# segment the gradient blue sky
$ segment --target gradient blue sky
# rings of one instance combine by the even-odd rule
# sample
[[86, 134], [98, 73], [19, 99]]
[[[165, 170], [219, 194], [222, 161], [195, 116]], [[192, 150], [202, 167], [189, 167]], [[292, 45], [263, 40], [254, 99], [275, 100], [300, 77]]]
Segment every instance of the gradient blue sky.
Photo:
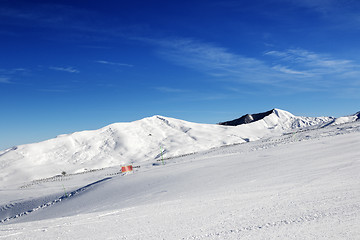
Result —
[[60, 134], [89, 129], [96, 129], [115, 122], [132, 121], [157, 114], [201, 123], [215, 123], [236, 118], [244, 114], [266, 111], [275, 107], [303, 116], [341, 116], [359, 112], [360, 68], [360, 0], [254, 0], [234, 1], [230, 0], [178, 1], [63, 1], [0, 0], [0, 150], [16, 145], [48, 139]]

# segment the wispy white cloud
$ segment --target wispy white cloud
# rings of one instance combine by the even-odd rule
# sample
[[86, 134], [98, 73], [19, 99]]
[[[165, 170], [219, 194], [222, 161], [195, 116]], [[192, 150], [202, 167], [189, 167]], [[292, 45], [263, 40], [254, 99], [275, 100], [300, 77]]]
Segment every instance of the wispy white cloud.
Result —
[[154, 40], [151, 42], [159, 47], [158, 53], [164, 58], [177, 64], [203, 72], [211, 76], [223, 79], [252, 82], [265, 83], [270, 83], [274, 81], [278, 81], [278, 76], [274, 76], [275, 72], [262, 61], [257, 59], [243, 56], [239, 54], [231, 53], [228, 49], [216, 46], [212, 44], [202, 42], [190, 39], [177, 38], [175, 39], [160, 40], [156, 41]]
[[264, 55], [268, 55], [280, 57], [287, 57], [287, 54], [283, 52], [277, 51], [272, 50], [272, 51], [265, 52]]
[[159, 91], [169, 93], [184, 93], [189, 92], [189, 90], [176, 88], [166, 87], [162, 86], [164, 87], [157, 87], [153, 88]]
[[275, 0], [282, 2], [291, 4], [296, 7], [309, 10], [319, 14], [324, 20], [330, 23], [329, 27], [340, 29], [347, 29], [353, 31], [359, 29], [360, 23], [359, 19], [360, 1], [354, 0]]
[[81, 72], [73, 67], [49, 67], [49, 69], [57, 71], [60, 71], [72, 73], [77, 73]]
[[25, 69], [26, 68], [13, 68], [11, 69], [0, 69], [0, 73], [3, 74], [10, 75], [19, 73], [23, 73], [29, 70]]
[[97, 60], [99, 61], [94, 61], [101, 64], [113, 65], [115, 66], [128, 67], [134, 67], [134, 65], [130, 64], [115, 62], [106, 61], [102, 60]]
[[352, 61], [348, 60], [338, 59], [334, 59], [324, 55], [316, 54], [316, 53], [301, 49], [291, 49], [282, 53], [287, 55], [287, 57], [286, 58], [296, 62], [304, 63], [312, 66], [329, 67], [337, 68], [352, 67]]
[[[241, 54], [233, 53], [228, 49], [190, 39], [176, 38], [178, 39], [162, 40], [155, 43], [160, 47], [159, 52], [161, 56], [177, 64], [200, 71], [221, 81], [230, 81], [240, 83], [247, 83], [259, 85], [266, 85], [281, 88], [285, 88], [294, 90], [294, 83], [308, 84], [310, 86], [299, 86], [299, 91], [307, 91], [316, 87], [312, 82], [313, 73], [309, 71], [305, 68], [299, 69], [289, 66], [278, 61], [268, 61], [247, 57]], [[289, 53], [277, 51], [270, 51], [264, 54], [278, 57], [282, 59], [289, 57]]]
[[[329, 56], [323, 54], [319, 54], [309, 51], [301, 49], [290, 49], [285, 51], [270, 51], [265, 53], [265, 55], [270, 55], [277, 58], [281, 62], [296, 66], [299, 68], [308, 70], [305, 72], [311, 76], [319, 76], [327, 74], [342, 74], [354, 71], [359, 69], [360, 65], [350, 60], [333, 58]], [[276, 70], [281, 70], [280, 68]]]
[[359, 83], [360, 70], [360, 64], [352, 60], [335, 58], [326, 54], [321, 54], [302, 49], [290, 49], [283, 51], [270, 51], [264, 54], [273, 57], [272, 61], [277, 64], [272, 69], [285, 73], [294, 74], [297, 80], [301, 81], [301, 85], [295, 84], [289, 86], [300, 90], [304, 88], [310, 91], [321, 91], [332, 92], [335, 96], [346, 95], [349, 88], [354, 89], [354, 88], [358, 89], [355, 83]]
[[4, 83], [9, 84], [16, 83], [12, 80], [14, 79], [18, 79], [20, 77], [26, 76], [29, 72], [29, 70], [24, 68], [13, 68], [9, 69], [0, 69], [0, 83]]
[[335, 58], [329, 55], [317, 53], [302, 49], [291, 49], [280, 51], [272, 50], [264, 53], [264, 58], [255, 58], [247, 57], [241, 54], [231, 52], [229, 49], [191, 39], [179, 38], [173, 39], [145, 39], [143, 40], [158, 47], [158, 52], [160, 56], [176, 64], [201, 72], [221, 81], [229, 81], [233, 82], [251, 84], [259, 86], [267, 85], [279, 89], [287, 89], [292, 92], [327, 91], [336, 91], [355, 81], [357, 77], [357, 73], [360, 68], [359, 64], [351, 60]]
[[311, 76], [313, 75], [309, 73], [304, 71], [300, 71], [294, 70], [284, 66], [281, 65], [277, 65], [271, 68], [273, 69], [280, 72], [287, 74], [301, 75], [306, 76]]
[[8, 84], [13, 83], [9, 80], [11, 79], [7, 77], [0, 77], [0, 83], [3, 83]]

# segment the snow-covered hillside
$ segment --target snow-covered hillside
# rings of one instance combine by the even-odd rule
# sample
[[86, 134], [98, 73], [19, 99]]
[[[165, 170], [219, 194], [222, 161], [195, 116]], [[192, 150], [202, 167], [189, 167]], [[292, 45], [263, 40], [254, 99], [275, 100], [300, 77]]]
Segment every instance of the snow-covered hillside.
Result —
[[324, 117], [317, 118], [305, 117], [297, 117], [286, 111], [274, 109], [271, 114], [258, 121], [234, 127], [214, 124], [201, 124], [160, 116], [155, 116], [128, 123], [115, 123], [98, 130], [78, 132], [59, 136], [57, 138], [38, 143], [23, 145], [0, 152], [0, 182], [4, 185], [17, 182], [49, 177], [59, 174], [63, 171], [70, 173], [78, 173], [93, 169], [98, 169], [106, 167], [159, 159], [162, 153], [165, 158], [188, 154], [221, 146], [257, 140], [270, 135], [277, 135], [290, 130], [323, 124], [331, 122], [334, 118]]
[[329, 125], [323, 128], [310, 128], [261, 139], [261, 140], [203, 151], [191, 155], [165, 160], [165, 165], [154, 165], [150, 162], [140, 162], [141, 167], [132, 174], [126, 175], [118, 175], [119, 168], [109, 168], [98, 171], [75, 175], [69, 175], [35, 182], [0, 189], [0, 239], [288, 239], [357, 240], [360, 236], [360, 174], [360, 120], [340, 125]]

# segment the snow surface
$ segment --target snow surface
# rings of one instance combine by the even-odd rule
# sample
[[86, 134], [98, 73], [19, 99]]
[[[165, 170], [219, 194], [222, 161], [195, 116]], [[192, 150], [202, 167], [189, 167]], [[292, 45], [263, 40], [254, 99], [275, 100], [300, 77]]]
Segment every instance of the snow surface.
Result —
[[360, 121], [320, 128], [302, 129], [264, 138], [257, 141], [215, 148], [180, 157], [165, 159], [165, 165], [156, 160], [138, 162], [140, 167], [132, 174], [120, 175], [118, 166], [85, 173], [54, 177], [26, 183], [17, 183], [0, 190], [0, 239], [355, 239], [360, 239], [360, 141]]
[[155, 116], [128, 123], [115, 123], [98, 130], [78, 132], [71, 134], [61, 135], [55, 138], [43, 142], [18, 146], [0, 153], [0, 186], [10, 186], [16, 183], [52, 177], [64, 171], [68, 173], [80, 173], [86, 171], [125, 164], [136, 164], [161, 158], [161, 150], [164, 157], [173, 157], [227, 145], [242, 143], [261, 139], [268, 136], [279, 135], [286, 131], [332, 122], [334, 118], [326, 117], [313, 118], [307, 117], [297, 117], [284, 110], [274, 109], [272, 113], [259, 121], [234, 127], [230, 126], [222, 126], [214, 124], [201, 124], [160, 116]]

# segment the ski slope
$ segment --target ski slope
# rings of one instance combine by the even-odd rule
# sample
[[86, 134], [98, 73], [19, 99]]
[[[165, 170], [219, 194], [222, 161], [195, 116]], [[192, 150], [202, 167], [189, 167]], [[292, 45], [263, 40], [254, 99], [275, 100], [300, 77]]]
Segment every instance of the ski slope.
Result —
[[286, 111], [278, 109], [274, 109], [271, 114], [258, 121], [234, 127], [214, 124], [201, 124], [160, 116], [155, 116], [128, 123], [115, 123], [98, 130], [78, 132], [63, 135], [43, 142], [19, 146], [0, 152], [0, 187], [9, 186], [16, 183], [52, 177], [64, 171], [69, 174], [78, 173], [124, 164], [138, 164], [159, 159], [162, 154], [167, 157], [173, 157], [205, 150], [222, 146], [258, 140], [270, 136], [280, 135], [284, 132], [301, 128], [320, 125], [332, 122], [335, 118], [325, 117], [312, 118], [308, 117], [297, 117]]
[[360, 239], [360, 147], [360, 122], [356, 121], [343, 124], [326, 126], [322, 128], [304, 129], [267, 137], [257, 141], [220, 147], [202, 151], [186, 156], [165, 159], [165, 165], [158, 165], [159, 161], [138, 162], [141, 167], [132, 174], [124, 175], [117, 174], [120, 167], [112, 167], [86, 173], [46, 179], [27, 185], [20, 184], [0, 190], [0, 239], [7, 239], [355, 239]]

